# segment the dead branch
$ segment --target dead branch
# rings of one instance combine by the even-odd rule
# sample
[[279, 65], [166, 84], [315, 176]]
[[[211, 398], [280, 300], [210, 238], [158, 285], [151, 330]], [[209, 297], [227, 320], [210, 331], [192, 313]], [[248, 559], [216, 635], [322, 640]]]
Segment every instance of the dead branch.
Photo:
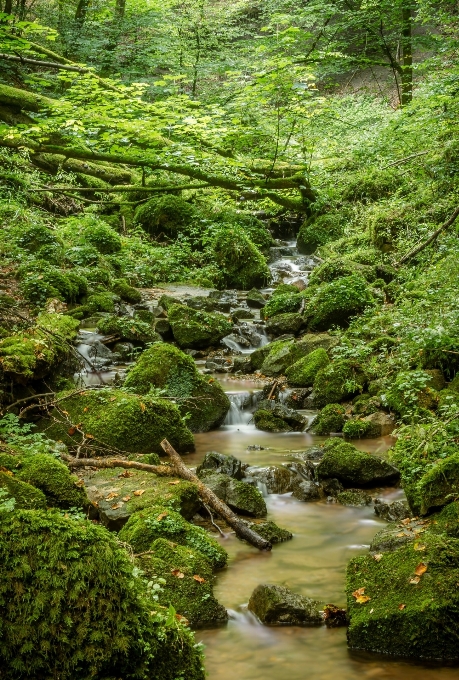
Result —
[[459, 206], [456, 209], [447, 221], [429, 236], [429, 238], [411, 250], [396, 263], [396, 266], [399, 266], [407, 261], [416, 255], [424, 249], [431, 243], [440, 235], [442, 231], [446, 229], [454, 223], [456, 219], [459, 215]]

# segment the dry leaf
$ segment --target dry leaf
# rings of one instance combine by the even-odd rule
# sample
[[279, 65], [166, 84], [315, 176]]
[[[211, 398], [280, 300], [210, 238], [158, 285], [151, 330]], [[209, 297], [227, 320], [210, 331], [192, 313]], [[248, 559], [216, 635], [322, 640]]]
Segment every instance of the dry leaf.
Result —
[[176, 485], [180, 483], [180, 480], [175, 480], [168, 483], [170, 485]]
[[110, 402], [112, 402], [116, 401], [117, 397], [115, 396], [111, 398], [110, 397]]
[[86, 407], [83, 409], [83, 413], [84, 411], [85, 413], [89, 410], [88, 407]]
[[352, 596], [356, 598], [364, 594], [365, 592], [365, 588], [360, 588], [358, 589], [352, 593]]
[[416, 542], [414, 545], [414, 550], [417, 551], [424, 551], [426, 548], [426, 546], [427, 545]]
[[76, 432], [76, 428], [77, 427], [73, 426], [68, 429], [68, 435], [73, 436]]
[[410, 584], [417, 584], [421, 581], [420, 576], [416, 576], [412, 578], [409, 581]]
[[382, 554], [377, 554], [373, 556], [374, 560], [378, 562], [380, 562], [383, 556]]
[[91, 434], [85, 434], [86, 439], [94, 439], [94, 436]]
[[68, 416], [69, 414], [69, 412], [64, 410], [62, 410], [62, 412], [63, 414]]
[[200, 575], [195, 575], [194, 574], [193, 579], [199, 583], [205, 583], [205, 579], [199, 576]]
[[405, 532], [401, 532], [397, 534], [396, 537], [404, 537], [406, 535]]
[[188, 625], [189, 623], [188, 619], [185, 617], [181, 615], [176, 613], [175, 615], [176, 619], [184, 625]]
[[76, 480], [75, 485], [76, 487], [80, 488], [84, 487], [84, 481], [81, 479], [77, 481]]
[[372, 614], [374, 612], [374, 608], [372, 608], [369, 613]]
[[371, 599], [371, 598], [365, 595], [363, 595], [356, 598], [356, 603], [360, 604], [364, 604], [370, 601]]
[[146, 491], [142, 489], [138, 489], [140, 490], [137, 490], [133, 492], [134, 496], [140, 496]]
[[132, 474], [134, 473], [127, 471], [129, 470], [125, 470], [125, 471], [119, 474], [118, 477], [121, 478], [128, 478], [134, 475]]
[[108, 494], [108, 496], [104, 499], [107, 501], [111, 500], [119, 496], [119, 494], [114, 492], [112, 492]]
[[412, 520], [409, 518], [405, 518], [407, 519], [402, 520], [401, 524], [405, 525], [409, 524]]
[[403, 610], [406, 608], [406, 604], [400, 604], [398, 607], [398, 609], [402, 611]]
[[120, 502], [117, 503], [112, 506], [111, 507], [112, 510], [114, 510], [118, 509], [122, 507], [122, 503], [118, 503]]
[[184, 574], [178, 569], [175, 569], [171, 571], [172, 575], [180, 579], [182, 579], [184, 578]]
[[427, 565], [424, 563], [420, 563], [416, 568], [415, 570], [415, 574], [418, 576], [422, 576], [427, 570]]
[[144, 411], [145, 413], [146, 408], [145, 404], [142, 402], [140, 402], [140, 407], [143, 413]]
[[162, 513], [156, 518], [158, 522], [159, 521], [160, 521], [165, 518], [168, 514], [168, 512], [164, 512]]
[[131, 498], [132, 497], [128, 495], [124, 497], [121, 499], [125, 502], [128, 502]]

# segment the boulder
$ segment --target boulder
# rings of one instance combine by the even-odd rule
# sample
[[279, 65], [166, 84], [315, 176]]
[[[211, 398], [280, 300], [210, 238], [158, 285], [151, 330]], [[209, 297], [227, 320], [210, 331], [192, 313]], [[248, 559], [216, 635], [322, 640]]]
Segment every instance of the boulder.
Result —
[[5, 493], [2, 498], [2, 502], [10, 499], [14, 499], [14, 509], [39, 509], [46, 510], [47, 506], [47, 499], [44, 493], [39, 489], [32, 485], [22, 481], [8, 472], [0, 472], [0, 489]]
[[267, 302], [263, 295], [259, 291], [253, 288], [247, 292], [246, 301], [248, 306], [252, 308], [260, 309], [264, 307]]
[[386, 436], [392, 433], [395, 428], [395, 422], [393, 417], [381, 411], [378, 411], [369, 415], [362, 419], [365, 422], [369, 423], [369, 424], [364, 435], [369, 438], [376, 438]]
[[411, 517], [411, 512], [408, 503], [403, 500], [399, 500], [390, 502], [383, 499], [375, 499], [374, 504], [375, 514], [382, 519], [388, 522], [395, 522]]
[[355, 507], [371, 505], [372, 501], [372, 497], [358, 489], [349, 489], [339, 493], [336, 497], [336, 501], [341, 504], [347, 506]]
[[305, 316], [309, 317], [309, 329], [321, 331], [327, 330], [334, 326], [346, 327], [352, 317], [362, 312], [366, 307], [376, 304], [371, 288], [363, 277], [359, 274], [354, 274], [350, 276], [343, 277], [321, 285], [314, 295], [306, 305]]
[[367, 381], [367, 378], [361, 366], [355, 360], [343, 359], [335, 361], [318, 371], [313, 386], [314, 395], [315, 402], [319, 408], [323, 407], [331, 403], [338, 403], [354, 396], [362, 391]]
[[189, 348], [200, 349], [208, 347], [211, 345], [217, 345], [223, 338], [231, 333], [232, 325], [223, 315], [194, 310], [183, 305], [172, 305], [168, 311], [168, 317], [175, 340], [181, 348]]
[[351, 444], [332, 438], [325, 450], [325, 454], [317, 467], [317, 475], [320, 480], [327, 478], [338, 478], [344, 485], [359, 486], [376, 486], [382, 484], [396, 483], [400, 476], [399, 471], [391, 464], [380, 458], [358, 450]]
[[328, 496], [337, 497], [340, 493], [344, 491], [344, 487], [338, 479], [334, 478], [329, 478], [322, 481], [320, 485], [322, 492]]
[[234, 287], [240, 290], [246, 290], [253, 287], [261, 287], [267, 284], [271, 275], [264, 256], [247, 235], [245, 228], [235, 225], [230, 227], [219, 229], [210, 243], [208, 247], [219, 266], [219, 271], [225, 286]]
[[302, 461], [317, 461], [322, 459], [325, 453], [323, 446], [310, 446], [305, 451], [295, 454], [294, 453], [294, 457]]
[[312, 422], [309, 428], [315, 435], [328, 435], [331, 433], [336, 433], [341, 432], [345, 423], [345, 418], [346, 408], [339, 404], [327, 404], [321, 411]]
[[120, 317], [113, 315], [98, 319], [97, 328], [99, 332], [106, 336], [113, 336], [118, 339], [124, 341], [135, 342], [143, 344], [146, 343], [162, 342], [162, 338], [155, 330], [152, 324], [130, 317]]
[[261, 358], [261, 363], [259, 367], [263, 375], [274, 376], [284, 373], [286, 368], [291, 364], [291, 359], [290, 350], [294, 343], [293, 338], [288, 340], [279, 340], [269, 344], [253, 353], [251, 358], [252, 364], [257, 368], [257, 364]]
[[273, 521], [262, 521], [252, 522], [246, 521], [247, 525], [265, 539], [269, 541], [272, 545], [287, 541], [293, 539], [293, 534], [289, 531], [277, 526]]
[[196, 472], [199, 477], [202, 472], [209, 470], [227, 475], [237, 480], [241, 480], [244, 475], [243, 466], [240, 460], [229, 454], [223, 454], [213, 451], [206, 453], [203, 461], [197, 468]]
[[253, 592], [249, 601], [248, 608], [264, 625], [294, 625], [299, 626], [320, 625], [324, 622], [320, 610], [321, 604], [314, 600], [294, 593], [286, 587], [274, 585], [260, 584]]
[[265, 409], [259, 409], [254, 414], [253, 420], [257, 429], [268, 432], [280, 433], [281, 432], [288, 432], [292, 430], [289, 424], [284, 420], [282, 418], [276, 417], [272, 411]]
[[254, 486], [246, 482], [236, 480], [225, 474], [213, 472], [212, 470], [203, 470], [200, 474], [201, 480], [222, 500], [232, 509], [237, 513], [244, 515], [255, 517], [262, 517], [266, 516], [267, 512], [266, 504], [260, 491]]
[[303, 431], [307, 422], [303, 416], [293, 409], [289, 409], [281, 403], [269, 399], [265, 399], [259, 403], [258, 408], [253, 417], [257, 428], [267, 431]]
[[250, 481], [254, 481], [265, 486], [268, 493], [273, 494], [283, 494], [292, 491], [295, 476], [287, 467], [273, 465], [268, 467], [250, 467], [245, 470], [245, 475]]
[[293, 484], [293, 491], [292, 496], [298, 500], [307, 502], [321, 500], [321, 490], [320, 486], [317, 482], [297, 479]]
[[[81, 510], [88, 510], [89, 502], [84, 486], [76, 476], [70, 473], [68, 467], [52, 455], [45, 453], [29, 455], [23, 458], [21, 467], [14, 478], [40, 490], [45, 497], [48, 505], [66, 509], [75, 508]], [[38, 503], [40, 497], [36, 496], [35, 502]]]
[[290, 366], [286, 372], [286, 376], [290, 384], [302, 387], [308, 387], [312, 386], [319, 370], [326, 367], [330, 362], [327, 352], [322, 348], [318, 348]]
[[283, 314], [279, 314], [267, 320], [266, 325], [266, 330], [269, 335], [277, 336], [285, 334], [296, 334], [304, 325], [304, 317], [298, 313], [287, 313]]
[[222, 424], [230, 407], [230, 401], [217, 381], [207, 379], [199, 373], [192, 358], [172, 345], [163, 343], [155, 344], [143, 352], [135, 365], [130, 369], [125, 382], [125, 387], [139, 394], [148, 394], [152, 387], [164, 389], [168, 397], [176, 398], [177, 407], [183, 417], [189, 414], [187, 424], [192, 432], [206, 432]]
[[255, 314], [250, 309], [238, 308], [231, 312], [231, 316], [233, 320], [237, 320], [238, 321], [242, 319], [253, 319], [255, 318]]

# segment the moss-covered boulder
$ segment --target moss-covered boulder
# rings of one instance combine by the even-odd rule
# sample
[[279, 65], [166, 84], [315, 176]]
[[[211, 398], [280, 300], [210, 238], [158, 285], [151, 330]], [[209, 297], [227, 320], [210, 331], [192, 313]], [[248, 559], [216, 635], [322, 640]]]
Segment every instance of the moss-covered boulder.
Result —
[[[163, 505], [179, 513], [187, 520], [191, 519], [201, 506], [201, 502], [195, 485], [184, 480], [157, 476], [151, 473], [133, 469], [129, 471], [121, 468], [84, 472], [84, 479], [89, 499], [98, 509], [100, 520], [109, 530], [119, 531], [134, 513], [152, 506]], [[149, 462], [150, 455], [139, 457], [141, 462]]]
[[110, 388], [106, 388], [99, 390], [91, 390], [78, 394], [67, 392], [59, 395], [67, 413], [60, 412], [54, 413], [51, 421], [44, 419], [39, 426], [46, 431], [49, 436], [57, 440], [61, 440], [70, 447], [83, 446], [88, 441], [101, 453], [109, 453], [114, 450], [132, 453], [163, 453], [159, 443], [166, 437], [178, 452], [185, 453], [194, 450], [194, 442], [192, 434], [184, 424], [177, 406], [166, 400], [147, 395], [141, 396]]
[[370, 426], [368, 422], [362, 419], [356, 418], [355, 419], [351, 419], [346, 422], [343, 428], [343, 434], [346, 439], [359, 439], [364, 437], [368, 437], [367, 433]]
[[262, 314], [264, 319], [269, 319], [276, 316], [289, 313], [299, 312], [303, 299], [298, 290], [285, 293], [274, 294], [263, 309]]
[[282, 494], [292, 491], [293, 487], [293, 483], [296, 477], [295, 473], [286, 467], [275, 465], [264, 467], [250, 467], [246, 468], [245, 473], [246, 478], [251, 481], [263, 485], [269, 494]]
[[253, 288], [247, 292], [246, 299], [247, 305], [252, 308], [259, 309], [263, 308], [267, 302], [262, 293], [255, 288]]
[[327, 442], [325, 453], [317, 468], [317, 475], [320, 480], [327, 478], [336, 478], [344, 484], [350, 486], [375, 486], [379, 484], [388, 484], [397, 482], [400, 476], [399, 471], [391, 464], [380, 458], [358, 450], [351, 444], [333, 439]]
[[271, 521], [258, 521], [254, 522], [246, 521], [248, 526], [273, 545], [293, 539], [293, 534], [289, 530], [281, 528]]
[[225, 287], [232, 287], [244, 290], [261, 287], [268, 283], [271, 275], [264, 256], [247, 236], [243, 229], [235, 226], [230, 228], [219, 230], [210, 245], [212, 256], [218, 264], [223, 277]]
[[182, 416], [189, 414], [187, 424], [192, 432], [204, 432], [220, 426], [223, 422], [230, 407], [230, 402], [220, 385], [216, 382], [205, 377], [199, 373], [192, 358], [172, 345], [163, 344], [155, 344], [143, 352], [135, 366], [130, 369], [124, 386], [138, 394], [147, 394], [152, 387], [164, 389], [167, 395], [176, 399], [177, 406]]
[[305, 319], [300, 313], [286, 313], [277, 315], [269, 319], [266, 323], [266, 330], [269, 335], [276, 336], [287, 334], [297, 334], [305, 324]]
[[161, 342], [162, 340], [161, 336], [155, 331], [154, 326], [137, 318], [125, 317], [119, 317], [112, 315], [99, 319], [97, 328], [99, 332], [107, 336], [114, 336], [119, 340], [141, 343], [142, 344], [146, 343]]
[[305, 254], [312, 254], [321, 246], [329, 242], [337, 239], [342, 235], [344, 226], [343, 221], [343, 209], [305, 220], [301, 226], [297, 238], [297, 247], [300, 253]]
[[0, 487], [6, 494], [6, 498], [14, 498], [14, 509], [46, 509], [47, 505], [47, 499], [43, 492], [30, 484], [22, 481], [8, 472], [0, 472]]
[[139, 290], [130, 285], [125, 279], [118, 279], [113, 282], [112, 288], [113, 292], [117, 295], [124, 301], [132, 304], [136, 304], [142, 302], [142, 296]]
[[339, 404], [329, 404], [325, 406], [314, 420], [311, 426], [311, 430], [317, 435], [327, 435], [333, 432], [336, 433], [341, 432], [345, 423], [345, 408]]
[[257, 429], [268, 432], [278, 433], [291, 431], [290, 425], [284, 420], [274, 415], [272, 411], [265, 409], [258, 409], [254, 415], [254, 423]]
[[150, 550], [156, 539], [162, 538], [190, 548], [202, 554], [215, 569], [225, 566], [227, 559], [226, 552], [215, 539], [203, 529], [189, 523], [178, 513], [168, 507], [160, 506], [154, 506], [134, 513], [119, 534], [120, 540], [125, 541], [131, 545], [136, 553], [144, 552]]
[[167, 625], [167, 612], [160, 614], [144, 582], [136, 575], [131, 559], [115, 538], [103, 528], [86, 521], [78, 522], [54, 512], [23, 510], [3, 514], [0, 544], [0, 632], [2, 643], [0, 650], [0, 665], [4, 679], [59, 677], [63, 680], [85, 680], [97, 677], [105, 678], [122, 677], [128, 680], [174, 680], [182, 675], [192, 680], [203, 680], [202, 659], [189, 630], [176, 621], [174, 626]]
[[286, 372], [286, 376], [290, 384], [297, 386], [304, 387], [312, 386], [319, 370], [326, 367], [330, 362], [327, 352], [322, 348], [318, 348], [301, 359], [288, 368]]
[[306, 425], [306, 419], [294, 409], [290, 409], [282, 404], [273, 400], [265, 399], [259, 403], [259, 406], [253, 417], [255, 425], [258, 429], [277, 432], [288, 431], [303, 431]]
[[239, 481], [224, 474], [214, 472], [210, 470], [204, 470], [200, 472], [200, 477], [205, 484], [222, 500], [232, 509], [237, 513], [252, 517], [262, 517], [266, 516], [267, 512], [266, 504], [260, 491], [253, 485], [243, 481]]
[[251, 362], [254, 367], [260, 369], [263, 375], [274, 376], [284, 373], [286, 369], [291, 363], [291, 350], [294, 344], [294, 339], [280, 340], [270, 343], [264, 347], [255, 351], [251, 357]]
[[399, 371], [390, 387], [385, 394], [385, 400], [388, 406], [397, 414], [407, 420], [411, 420], [414, 414], [424, 409], [435, 410], [439, 402], [439, 394], [431, 385], [437, 383], [432, 378], [427, 371], [419, 370]]
[[192, 206], [181, 197], [172, 195], [164, 195], [158, 198], [152, 198], [137, 208], [135, 215], [135, 221], [143, 227], [150, 234], [157, 237], [162, 235], [171, 238], [177, 238], [179, 231], [186, 231], [188, 226], [191, 224], [195, 216], [195, 211]]
[[76, 476], [71, 474], [68, 468], [61, 462], [49, 454], [34, 454], [24, 458], [21, 469], [16, 474], [16, 478], [33, 486], [42, 491], [46, 498], [48, 505], [67, 509], [72, 508], [86, 508], [89, 503], [84, 486]]
[[184, 617], [194, 627], [214, 627], [226, 623], [228, 619], [227, 611], [215, 598], [213, 594], [213, 584], [214, 578], [211, 565], [202, 554], [188, 546], [181, 546], [164, 539], [157, 539], [152, 543], [150, 553], [137, 558], [139, 566], [153, 585], [153, 591], [157, 598], [157, 602], [164, 607], [172, 606], [179, 615]]
[[409, 490], [407, 496], [411, 506], [422, 515], [428, 514], [434, 510], [446, 505], [458, 497], [459, 491], [459, 450], [458, 452], [444, 459], [437, 460], [421, 479], [418, 483], [413, 494]]
[[222, 338], [231, 333], [232, 329], [232, 325], [223, 315], [219, 314], [208, 313], [190, 308], [183, 305], [172, 305], [168, 311], [168, 316], [174, 337], [176, 341], [181, 348], [190, 348], [199, 349], [219, 344]]
[[346, 327], [352, 317], [362, 312], [369, 306], [376, 304], [371, 289], [365, 279], [359, 273], [351, 276], [341, 278], [320, 286], [315, 294], [306, 305], [305, 314], [309, 319], [309, 329], [318, 331], [327, 330], [334, 326]]
[[422, 551], [416, 550], [416, 544], [410, 543], [392, 552], [383, 552], [377, 560], [371, 555], [354, 558], [349, 564], [347, 572], [347, 590], [350, 625], [348, 631], [348, 642], [351, 649], [369, 651], [397, 656], [440, 660], [459, 658], [457, 642], [459, 595], [457, 584], [459, 580], [459, 540], [443, 535], [435, 536], [425, 532], [422, 536]]
[[372, 504], [372, 497], [358, 489], [349, 489], [339, 493], [336, 497], [336, 501], [341, 504], [346, 506], [355, 507], [366, 506]]
[[321, 625], [324, 621], [320, 611], [322, 607], [321, 603], [295, 593], [283, 586], [260, 584], [253, 592], [249, 601], [248, 608], [264, 625]]
[[350, 398], [361, 392], [362, 392], [367, 380], [365, 373], [359, 364], [352, 360], [344, 359], [332, 362], [324, 368], [320, 369], [317, 374], [313, 384], [313, 389], [317, 406], [322, 407], [330, 403], [337, 403]]
[[0, 367], [6, 376], [14, 381], [25, 383], [29, 380], [35, 380], [45, 377], [56, 364], [70, 353], [70, 343], [74, 340], [78, 326], [78, 321], [69, 317], [56, 314], [42, 314], [37, 317], [36, 325], [31, 328], [0, 340]]

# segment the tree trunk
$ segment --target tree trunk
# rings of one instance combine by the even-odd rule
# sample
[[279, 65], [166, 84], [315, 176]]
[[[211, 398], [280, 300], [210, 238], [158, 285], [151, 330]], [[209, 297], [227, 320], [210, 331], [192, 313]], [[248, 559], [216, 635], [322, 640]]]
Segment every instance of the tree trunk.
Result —
[[126, 6], [126, 0], [116, 0], [116, 3], [114, 12], [114, 16], [116, 20], [121, 21], [124, 19]]
[[74, 18], [75, 23], [80, 27], [84, 25], [89, 7], [90, 0], [79, 0], [76, 10]]
[[402, 66], [402, 70], [401, 79], [402, 83], [401, 102], [402, 107], [410, 103], [412, 99], [413, 83], [413, 71], [412, 48], [412, 27], [411, 6], [409, 3], [402, 9], [402, 23], [403, 21], [401, 48]]
[[3, 11], [6, 14], [12, 14], [12, 0], [5, 0], [5, 5]]

